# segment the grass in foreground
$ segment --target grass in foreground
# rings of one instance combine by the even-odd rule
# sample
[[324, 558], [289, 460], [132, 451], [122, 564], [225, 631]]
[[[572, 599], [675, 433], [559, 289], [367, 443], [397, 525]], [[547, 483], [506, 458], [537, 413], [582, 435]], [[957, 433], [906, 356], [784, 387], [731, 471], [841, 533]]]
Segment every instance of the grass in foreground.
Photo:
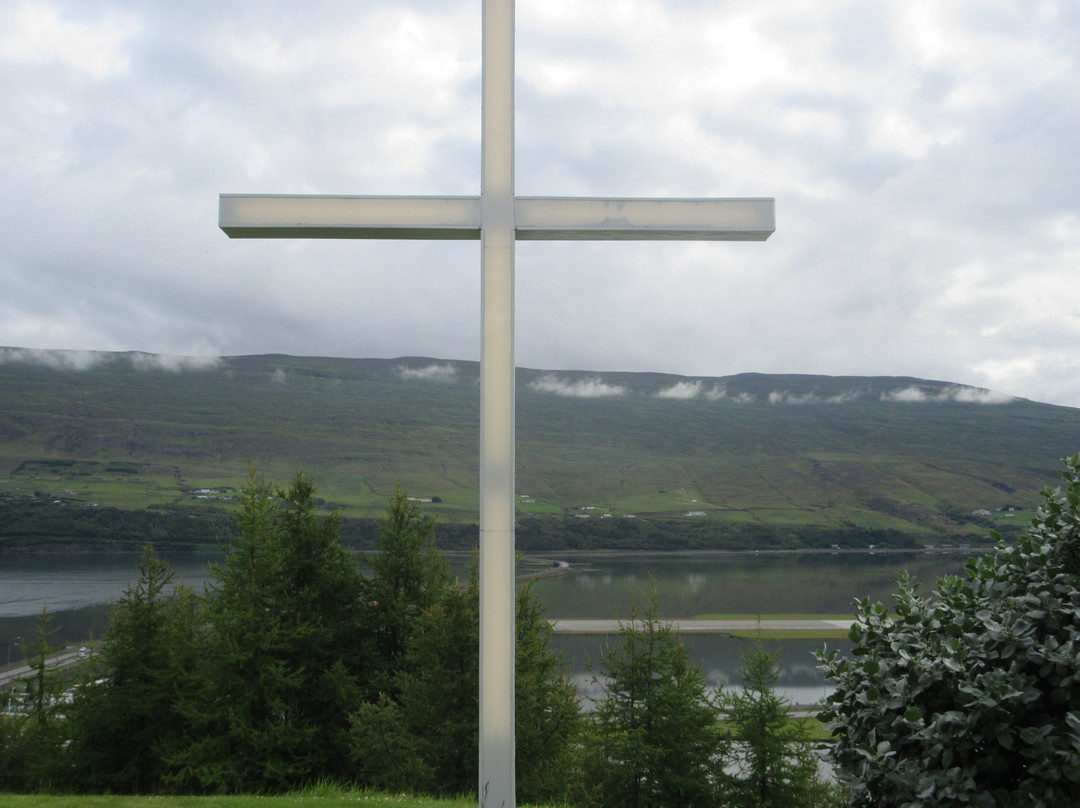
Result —
[[695, 614], [692, 619], [699, 620], [759, 620], [763, 621], [774, 620], [834, 620], [854, 622], [854, 618], [851, 613], [841, 614], [788, 613], [773, 614], [721, 613]]
[[296, 806], [310, 806], [314, 808], [381, 808], [387, 805], [401, 808], [474, 808], [477, 799], [471, 796], [452, 799], [444, 799], [382, 792], [325, 788], [317, 788], [280, 796], [142, 796], [120, 795], [22, 795], [0, 794], [0, 803], [7, 808], [292, 808]]

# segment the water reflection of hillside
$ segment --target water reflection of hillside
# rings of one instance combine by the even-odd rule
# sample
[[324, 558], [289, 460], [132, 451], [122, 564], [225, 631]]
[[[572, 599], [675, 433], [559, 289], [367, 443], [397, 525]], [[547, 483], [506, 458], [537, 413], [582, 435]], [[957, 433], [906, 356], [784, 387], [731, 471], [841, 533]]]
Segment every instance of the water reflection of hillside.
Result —
[[[864, 596], [889, 603], [896, 574], [906, 569], [929, 589], [940, 575], [961, 571], [967, 554], [860, 553], [714, 554], [627, 554], [551, 555], [550, 559], [570, 560], [573, 572], [535, 581], [535, 591], [547, 606], [548, 618], [610, 618], [629, 615], [632, 593], [648, 593], [652, 579], [661, 593], [661, 616], [668, 618], [691, 618], [711, 614], [853, 614], [852, 600]], [[34, 622], [44, 607], [55, 616], [56, 642], [83, 642], [89, 634], [100, 637], [107, 626], [107, 605], [137, 578], [139, 553], [84, 553], [5, 557], [0, 560], [0, 645], [0, 654], [20, 657], [15, 638], [33, 636]], [[727, 684], [724, 671], [736, 671], [746, 641], [696, 636], [692, 643], [701, 650], [706, 673], [715, 684]], [[780, 685], [794, 693], [817, 686], [810, 681], [814, 660], [798, 646], [811, 649], [821, 642], [801, 641], [783, 644], [784, 672]], [[200, 592], [207, 581], [207, 565], [222, 558], [218, 553], [167, 554], [179, 577]], [[464, 581], [471, 556], [466, 553], [452, 558], [454, 573]], [[583, 690], [587, 685], [584, 664], [590, 654], [584, 645], [575, 663]], [[597, 638], [560, 637], [555, 641], [569, 647], [580, 640], [595, 650]], [[532, 559], [518, 570], [525, 575], [538, 570]]]
[[[787, 640], [781, 643], [766, 643], [766, 649], [780, 656], [780, 675], [776, 688], [781, 695], [800, 705], [814, 704], [830, 691], [813, 654], [827, 644], [820, 640]], [[685, 639], [693, 660], [700, 665], [710, 688], [738, 688], [743, 684], [737, 673], [743, 665], [743, 657], [753, 651], [754, 641], [727, 637], [704, 635]], [[603, 697], [602, 686], [593, 682], [592, 672], [599, 669], [599, 653], [605, 638], [594, 636], [555, 635], [551, 644], [564, 655], [569, 667], [569, 671], [581, 697], [586, 700]], [[843, 654], [849, 651], [853, 644], [846, 641], [828, 641], [827, 646]], [[617, 635], [605, 639], [610, 645], [619, 642]]]
[[647, 593], [653, 580], [661, 595], [661, 615], [670, 618], [690, 618], [713, 614], [853, 614], [853, 600], [863, 597], [890, 603], [897, 574], [906, 570], [929, 590], [941, 575], [961, 572], [967, 557], [965, 553], [849, 553], [705, 554], [582, 555], [571, 558], [574, 574], [544, 579], [534, 584], [536, 593], [548, 604], [548, 618], [627, 616], [633, 593]]

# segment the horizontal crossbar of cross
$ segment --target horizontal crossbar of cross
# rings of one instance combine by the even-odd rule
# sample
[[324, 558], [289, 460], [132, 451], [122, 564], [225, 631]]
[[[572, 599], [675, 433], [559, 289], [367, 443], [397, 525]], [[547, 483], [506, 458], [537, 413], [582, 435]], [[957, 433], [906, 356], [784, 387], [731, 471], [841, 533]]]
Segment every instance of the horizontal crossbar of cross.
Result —
[[[232, 238], [373, 239], [412, 239], [477, 240], [481, 238], [482, 214], [481, 197], [222, 194], [219, 201], [219, 226]], [[775, 230], [774, 200], [770, 198], [671, 199], [625, 198], [518, 197], [514, 199], [514, 240], [694, 240], [765, 241]]]

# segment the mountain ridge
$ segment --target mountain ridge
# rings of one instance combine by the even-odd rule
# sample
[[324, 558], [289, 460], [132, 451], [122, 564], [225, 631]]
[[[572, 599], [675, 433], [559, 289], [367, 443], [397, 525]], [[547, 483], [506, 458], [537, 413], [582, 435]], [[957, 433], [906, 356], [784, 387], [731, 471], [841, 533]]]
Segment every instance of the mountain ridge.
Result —
[[[992, 528], [1015, 533], [1043, 487], [1055, 484], [1061, 457], [1078, 450], [1080, 410], [1000, 395], [981, 388], [912, 377], [745, 373], [719, 377], [653, 373], [517, 368], [519, 532], [572, 546], [574, 536], [632, 531], [624, 516], [647, 522], [668, 537], [694, 536], [694, 546], [754, 546], [754, 537], [841, 534], [888, 535], [925, 542], [978, 540]], [[229, 507], [231, 493], [244, 482], [249, 461], [282, 483], [299, 468], [313, 476], [322, 496], [349, 517], [377, 517], [398, 482], [446, 525], [476, 524], [479, 363], [426, 357], [354, 359], [273, 354], [207, 358], [172, 357], [136, 352], [69, 352], [0, 348], [0, 500], [40, 495], [70, 506], [113, 506], [128, 510]]]

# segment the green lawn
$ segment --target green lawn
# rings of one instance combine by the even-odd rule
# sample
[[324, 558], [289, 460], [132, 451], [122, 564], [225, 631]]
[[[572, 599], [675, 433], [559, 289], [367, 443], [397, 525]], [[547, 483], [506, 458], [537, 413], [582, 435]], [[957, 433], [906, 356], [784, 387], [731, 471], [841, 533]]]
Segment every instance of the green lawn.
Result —
[[72, 796], [37, 795], [0, 795], [0, 803], [9, 808], [290, 808], [294, 806], [311, 806], [315, 808], [338, 808], [342, 806], [353, 808], [371, 808], [386, 806], [399, 806], [403, 808], [473, 808], [478, 803], [474, 797], [438, 800], [428, 797], [368, 791], [357, 791], [330, 789], [316, 789], [282, 796], [140, 796], [106, 795]]
[[853, 613], [827, 614], [803, 613], [786, 613], [751, 615], [743, 613], [707, 613], [694, 615], [692, 619], [699, 620], [750, 620], [754, 619], [763, 621], [770, 620], [832, 620], [854, 622]]

